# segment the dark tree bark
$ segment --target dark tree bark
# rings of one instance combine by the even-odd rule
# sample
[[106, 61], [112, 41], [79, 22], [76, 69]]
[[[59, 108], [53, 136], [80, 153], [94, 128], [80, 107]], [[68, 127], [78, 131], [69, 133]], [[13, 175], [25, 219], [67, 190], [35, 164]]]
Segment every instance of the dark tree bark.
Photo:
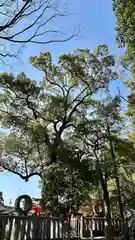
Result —
[[100, 171], [100, 182], [102, 187], [103, 195], [103, 197], [105, 206], [104, 210], [105, 208], [105, 215], [107, 222], [108, 225], [106, 229], [106, 235], [108, 240], [112, 240], [113, 238], [112, 227], [111, 214], [110, 201], [108, 188], [106, 180], [105, 180], [101, 169]]
[[121, 196], [120, 181], [119, 182], [118, 170], [116, 164], [116, 159], [114, 149], [112, 140], [109, 126], [108, 124], [107, 129], [109, 139], [110, 149], [113, 162], [114, 172], [115, 179], [117, 191], [118, 199], [119, 206], [120, 216], [122, 218], [124, 218], [123, 207]]
[[105, 233], [108, 240], [112, 240], [113, 238], [112, 228], [111, 213], [110, 201], [108, 187], [106, 177], [104, 177], [103, 171], [102, 171], [98, 157], [96, 152], [96, 148], [94, 151], [94, 152], [96, 159], [96, 166], [98, 178], [100, 182], [102, 190], [104, 205], [104, 211], [107, 223], [107, 227], [105, 229]]

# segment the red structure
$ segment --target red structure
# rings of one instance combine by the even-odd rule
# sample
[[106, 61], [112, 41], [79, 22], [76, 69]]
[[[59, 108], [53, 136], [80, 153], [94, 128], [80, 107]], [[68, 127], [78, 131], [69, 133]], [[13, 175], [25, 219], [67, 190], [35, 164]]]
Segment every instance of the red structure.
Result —
[[40, 211], [40, 207], [38, 206], [33, 206], [32, 208], [32, 212], [33, 210], [36, 216], [40, 216], [41, 215]]

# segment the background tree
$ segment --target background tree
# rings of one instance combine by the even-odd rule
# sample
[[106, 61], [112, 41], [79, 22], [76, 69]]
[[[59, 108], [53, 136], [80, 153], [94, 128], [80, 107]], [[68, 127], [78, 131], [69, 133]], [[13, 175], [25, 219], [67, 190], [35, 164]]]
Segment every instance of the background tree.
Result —
[[[122, 204], [123, 206], [124, 216], [127, 216], [127, 211], [128, 213], [134, 209], [134, 197], [133, 199], [134, 191], [134, 177], [135, 165], [134, 158], [135, 150], [133, 144], [129, 139], [125, 138], [126, 139], [120, 138], [116, 138], [113, 134], [112, 138], [115, 152], [116, 160], [116, 165], [118, 170], [119, 176], [120, 185]], [[117, 189], [113, 187], [113, 189], [111, 193], [112, 199], [115, 205], [116, 205], [117, 198], [118, 194]], [[119, 211], [116, 208], [117, 212]], [[127, 189], [131, 188], [130, 189], [130, 190]], [[111, 208], [114, 209], [114, 208], [115, 207]], [[116, 216], [118, 216], [117, 213]]]
[[127, 114], [129, 118], [128, 121], [128, 132], [127, 132], [129, 139], [130, 142], [131, 140], [134, 144], [134, 132], [135, 120], [134, 122], [135, 116], [135, 106], [134, 108], [135, 100], [135, 92], [134, 94], [135, 88], [135, 26], [135, 4], [133, 0], [129, 0], [125, 1], [124, 0], [116, 1], [118, 0], [113, 0], [113, 9], [115, 13], [116, 19], [116, 24], [117, 38], [118, 46], [124, 48], [124, 53], [121, 58], [121, 63], [128, 73], [130, 79], [126, 83], [127, 88], [128, 86], [129, 94], [128, 99], [124, 99], [128, 104], [128, 109]]
[[[125, 197], [123, 198], [123, 190], [124, 185], [122, 181], [127, 176], [125, 173], [128, 169], [128, 167], [133, 159], [131, 155], [135, 152], [132, 144], [126, 140], [123, 140], [123, 136], [121, 135], [123, 131], [123, 123], [120, 112], [120, 100], [117, 96], [113, 99], [108, 98], [108, 93], [104, 95], [104, 98], [97, 101], [95, 101], [95, 109], [93, 112], [89, 110], [80, 120], [76, 128], [76, 132], [73, 135], [73, 144], [75, 144], [85, 151], [85, 153], [89, 162], [89, 168], [94, 169], [98, 183], [99, 187], [101, 186], [102, 191], [103, 195], [100, 197], [103, 198], [105, 209], [105, 213], [108, 220], [109, 231], [108, 234], [110, 234], [111, 224], [111, 217], [114, 212], [114, 207], [112, 195], [112, 190], [110, 184], [112, 180], [115, 183], [113, 188], [115, 192], [115, 206], [118, 205], [117, 214], [119, 210], [119, 216], [124, 218]], [[130, 156], [128, 160], [126, 156]], [[86, 110], [88, 105], [85, 105]], [[125, 154], [127, 150], [129, 153]], [[134, 171], [132, 167], [132, 172]], [[126, 193], [124, 191], [124, 196]]]
[[113, 9], [115, 13], [116, 17], [116, 23], [117, 39], [118, 45], [119, 47], [123, 47], [125, 48], [125, 52], [123, 57], [122, 58], [122, 62], [124, 67], [130, 71], [131, 71], [134, 76], [135, 70], [135, 27], [134, 29], [135, 21], [135, 5], [134, 0], [126, 0], [128, 1], [123, 0], [117, 1], [119, 0], [113, 0]]
[[[85, 116], [79, 124], [76, 129], [76, 133], [74, 143], [75, 141], [78, 146], [78, 144], [84, 148], [85, 153], [89, 159], [89, 168], [91, 168], [95, 170], [97, 185], [101, 186], [103, 196], [102, 194], [101, 198], [103, 198], [104, 204], [104, 208], [105, 216], [107, 217], [108, 227], [107, 236], [109, 233], [110, 239], [112, 235], [111, 226], [111, 206], [109, 193], [108, 186], [108, 180], [111, 178], [114, 164], [114, 159], [113, 162], [108, 160], [108, 155], [107, 157], [109, 151], [108, 140], [108, 135], [107, 128], [108, 130], [108, 125], [107, 123], [109, 122], [111, 129], [114, 128], [114, 121], [112, 117], [112, 113], [114, 109], [114, 105], [115, 99], [113, 102], [112, 100], [112, 105], [106, 103], [107, 105], [106, 107], [104, 104], [101, 100], [96, 103], [95, 104], [95, 110], [92, 115], [92, 113], [91, 112]], [[76, 140], [78, 139], [79, 141]], [[112, 164], [112, 169], [111, 167]]]

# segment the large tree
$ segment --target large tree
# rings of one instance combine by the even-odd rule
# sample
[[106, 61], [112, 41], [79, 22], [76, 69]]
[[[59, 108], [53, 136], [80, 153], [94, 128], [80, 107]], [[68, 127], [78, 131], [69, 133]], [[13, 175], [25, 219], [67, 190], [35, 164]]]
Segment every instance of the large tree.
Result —
[[[89, 106], [89, 111], [93, 109], [95, 105], [95, 100], [92, 98], [102, 91], [104, 92], [112, 80], [117, 78], [117, 75], [114, 69], [115, 62], [113, 56], [109, 54], [107, 46], [98, 46], [94, 54], [87, 49], [81, 50], [80, 48], [71, 54], [65, 54], [60, 56], [58, 64], [53, 64], [51, 54], [49, 53], [41, 53], [39, 57], [31, 57], [31, 62], [35, 67], [44, 72], [44, 77], [40, 85], [28, 78], [24, 73], [20, 73], [16, 78], [11, 74], [3, 73], [0, 76], [0, 86], [2, 89], [0, 97], [0, 113], [1, 125], [10, 131], [6, 131], [6, 135], [2, 140], [3, 151], [1, 153], [1, 164], [3, 168], [16, 174], [27, 181], [32, 175], [38, 175], [42, 178], [43, 175], [46, 168], [60, 160], [64, 161], [67, 158], [70, 163], [72, 158], [69, 151], [65, 155], [65, 149], [63, 145], [66, 140], [66, 136], [71, 133], [81, 117], [85, 116], [87, 113], [85, 106]], [[79, 160], [83, 159], [83, 152], [75, 153], [75, 149], [73, 154], [79, 154]]]
[[[17, 57], [22, 47], [22, 45], [32, 43], [37, 43], [44, 44], [56, 42], [63, 42], [68, 40], [72, 38], [78, 32], [73, 32], [73, 30], [67, 29], [63, 33], [62, 29], [59, 29], [57, 25], [59, 18], [65, 18], [68, 14], [67, 9], [65, 5], [67, 1], [55, 0], [10, 0], [4, 1], [6, 0], [0, 0], [0, 60], [5, 63], [8, 61], [3, 59], [6, 57]], [[70, 30], [72, 33], [67, 34]]]

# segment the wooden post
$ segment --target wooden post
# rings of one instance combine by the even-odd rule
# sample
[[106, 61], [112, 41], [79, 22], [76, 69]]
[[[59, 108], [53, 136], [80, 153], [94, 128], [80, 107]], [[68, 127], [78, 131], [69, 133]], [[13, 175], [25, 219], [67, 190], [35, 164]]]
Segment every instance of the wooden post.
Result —
[[90, 219], [90, 227], [91, 239], [93, 240], [93, 221], [94, 220]]
[[58, 233], [57, 236], [59, 240], [60, 238], [60, 223], [59, 218], [57, 222], [58, 224]]
[[16, 216], [13, 222], [13, 229], [12, 227], [13, 232], [12, 230], [11, 240], [18, 240], [19, 239], [20, 225], [20, 218], [19, 220]]
[[5, 236], [6, 240], [10, 240], [11, 238], [12, 231], [13, 221], [13, 217], [9, 217], [8, 220], [7, 226], [7, 230], [5, 234]]
[[79, 236], [79, 217], [77, 215], [76, 224], [76, 234], [78, 238]]
[[62, 239], [65, 239], [65, 230], [66, 232], [64, 220], [61, 221], [62, 225]]
[[83, 238], [83, 216], [81, 216], [80, 221], [80, 238]]
[[50, 239], [50, 235], [51, 225], [51, 221], [48, 217], [47, 222], [47, 239]]
[[26, 221], [26, 239], [30, 239], [30, 235], [31, 225], [31, 221], [32, 220], [28, 219]]
[[41, 240], [45, 240], [46, 238], [46, 219], [43, 219], [42, 222], [42, 227]]
[[19, 239], [21, 240], [25, 238], [25, 233], [26, 223], [26, 219], [20, 219], [20, 228]]
[[54, 240], [56, 237], [56, 220], [54, 218], [53, 223], [53, 236], [52, 236]]
[[4, 240], [5, 238], [5, 230], [6, 222], [4, 220], [0, 219], [0, 240]]

